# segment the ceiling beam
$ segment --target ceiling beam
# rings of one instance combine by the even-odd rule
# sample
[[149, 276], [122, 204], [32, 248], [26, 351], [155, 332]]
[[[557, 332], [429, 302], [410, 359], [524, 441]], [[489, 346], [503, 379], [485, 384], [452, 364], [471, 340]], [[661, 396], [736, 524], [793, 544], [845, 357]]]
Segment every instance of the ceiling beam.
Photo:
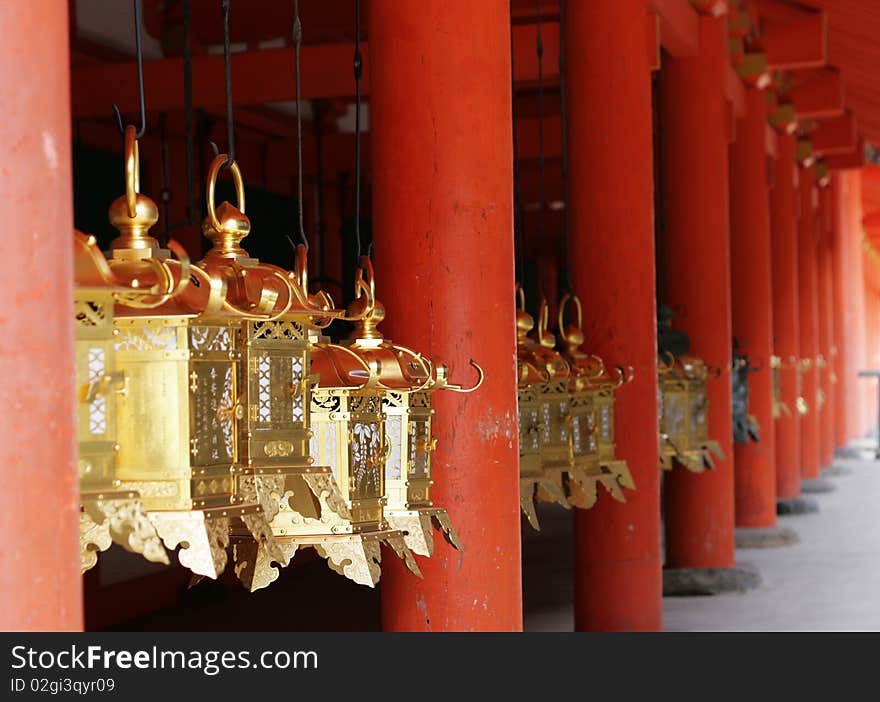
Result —
[[798, 6], [778, 3], [774, 0], [762, 0], [760, 4], [764, 25], [764, 34], [760, 41], [761, 46], [767, 57], [767, 63], [770, 70], [788, 70], [821, 67], [828, 63], [828, 30], [827, 17], [824, 12], [811, 10]]
[[844, 108], [844, 85], [840, 72], [834, 68], [825, 68], [812, 74], [803, 82], [792, 87], [787, 94], [789, 100], [794, 103], [798, 118], [821, 118], [834, 117], [843, 114]]
[[858, 144], [858, 134], [855, 114], [849, 111], [841, 116], [819, 122], [817, 128], [809, 134], [815, 150], [819, 154], [831, 155], [836, 154], [846, 154], [852, 152]]

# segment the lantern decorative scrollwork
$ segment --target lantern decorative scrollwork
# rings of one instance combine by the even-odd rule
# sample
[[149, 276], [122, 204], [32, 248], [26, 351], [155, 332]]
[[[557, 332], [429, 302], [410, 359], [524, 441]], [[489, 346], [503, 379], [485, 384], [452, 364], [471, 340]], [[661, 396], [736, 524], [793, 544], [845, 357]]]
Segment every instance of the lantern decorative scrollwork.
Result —
[[127, 391], [128, 377], [116, 367], [113, 337], [114, 306], [117, 296], [128, 299], [140, 298], [143, 304], [156, 303], [156, 298], [150, 291], [124, 286], [114, 276], [93, 237], [74, 232], [74, 320], [78, 398], [77, 409], [77, 430], [79, 449], [81, 568], [83, 572], [97, 564], [98, 551], [104, 551], [114, 542], [133, 552], [140, 553], [148, 560], [168, 564], [169, 560], [161, 541], [148, 518], [137, 490], [121, 489], [117, 476], [116, 395]]
[[[616, 500], [625, 502], [623, 488], [635, 490], [635, 484], [626, 462], [617, 458], [614, 437], [614, 392], [633, 377], [632, 371], [617, 366], [609, 373], [600, 357], [584, 353], [580, 348], [584, 341], [582, 308], [579, 298], [569, 294], [560, 301], [558, 327], [564, 356], [570, 367], [571, 434], [573, 461], [568, 473], [567, 488], [569, 503], [581, 508], [588, 508], [594, 505], [598, 497], [597, 485], [601, 483]], [[563, 321], [568, 305], [574, 306], [576, 317], [567, 326]]]

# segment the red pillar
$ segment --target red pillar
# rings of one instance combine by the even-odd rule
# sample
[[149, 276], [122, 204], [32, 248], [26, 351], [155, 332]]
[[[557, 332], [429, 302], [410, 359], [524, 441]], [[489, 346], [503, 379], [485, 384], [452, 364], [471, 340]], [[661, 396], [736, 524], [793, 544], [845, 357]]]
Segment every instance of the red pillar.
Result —
[[727, 459], [716, 461], [716, 468], [699, 475], [677, 469], [666, 476], [666, 566], [674, 568], [725, 567], [734, 566], [734, 493], [731, 391], [729, 370], [732, 356], [729, 235], [728, 168], [728, 128], [729, 110], [724, 89], [728, 55], [726, 18], [700, 17], [700, 56], [692, 58], [669, 58], [661, 70], [661, 103], [666, 272], [661, 301], [685, 309], [685, 317], [675, 322], [690, 335], [692, 353], [725, 372], [721, 377], [708, 382], [709, 435], [718, 441]]
[[8, 304], [0, 322], [0, 399], [0, 467], [5, 487], [0, 508], [0, 531], [6, 536], [0, 555], [0, 592], [3, 596], [0, 627], [4, 631], [79, 630], [82, 626], [82, 594], [79, 567], [79, 504], [75, 436], [72, 262], [71, 258], [72, 216], [68, 22], [68, 3], [38, 0], [0, 3], [0, 23], [6, 35], [0, 49], [0, 101], [5, 107], [0, 134], [5, 150], [0, 176], [5, 228], [14, 236], [0, 283], [0, 297]]
[[568, 170], [573, 289], [585, 303], [585, 348], [602, 356], [609, 363], [632, 364], [636, 378], [617, 394], [615, 431], [619, 455], [628, 461], [637, 487], [624, 504], [601, 497], [592, 510], [577, 510], [575, 533], [575, 624], [577, 630], [660, 630], [662, 594], [656, 387], [656, 308], [654, 286], [653, 164], [650, 66], [645, 48], [647, 4], [644, 0], [623, 0], [616, 2], [567, 2], [565, 21]]
[[846, 273], [847, 293], [844, 303], [852, 306], [851, 326], [849, 330], [851, 346], [850, 351], [850, 373], [854, 390], [851, 401], [853, 412], [850, 438], [862, 438], [871, 427], [866, 408], [871, 399], [876, 397], [876, 387], [874, 382], [858, 378], [857, 372], [867, 368], [867, 358], [866, 309], [864, 291], [864, 281], [862, 175], [860, 171], [848, 171], [846, 174], [849, 184], [845, 206], [848, 213], [848, 230], [846, 234], [847, 240], [849, 269]]
[[818, 296], [819, 350], [827, 366], [820, 371], [819, 381], [824, 400], [820, 417], [820, 467], [829, 467], [833, 464], [834, 454], [835, 401], [833, 380], [834, 366], [834, 324], [833, 315], [831, 231], [832, 227], [831, 188], [823, 186], [819, 191], [819, 239], [817, 251], [818, 281]]
[[382, 595], [383, 627], [387, 630], [518, 630], [522, 627], [514, 304], [512, 126], [509, 0], [370, 0], [369, 15], [374, 224], [377, 294], [386, 304], [388, 318], [382, 329], [397, 341], [449, 362], [454, 376], [470, 380], [468, 360], [474, 358], [486, 371], [484, 387], [470, 396], [441, 393], [436, 399], [435, 431], [440, 443], [434, 458], [434, 502], [447, 508], [465, 549], [461, 554], [439, 540], [434, 557], [419, 563], [425, 580], [417, 580], [393, 558], [383, 560]]
[[837, 382], [835, 389], [836, 407], [834, 440], [837, 447], [844, 447], [852, 436], [850, 430], [853, 412], [851, 405], [855, 390], [855, 381], [851, 359], [853, 312], [853, 306], [848, 300], [847, 279], [850, 267], [847, 243], [849, 222], [849, 213], [846, 206], [849, 183], [845, 170], [832, 173], [831, 185], [833, 218], [832, 222], [833, 276], [834, 324], [837, 353], [834, 359]]
[[776, 524], [775, 430], [773, 415], [773, 377], [769, 361], [773, 353], [773, 335], [770, 224], [766, 145], [766, 100], [762, 91], [749, 87], [746, 92], [746, 114], [737, 122], [736, 139], [730, 150], [731, 237], [732, 329], [734, 336], [759, 370], [749, 375], [749, 409], [760, 425], [761, 442], [734, 445], [736, 526], [746, 527], [770, 527]]
[[781, 132], [778, 137], [778, 155], [775, 163], [774, 186], [771, 190], [771, 226], [772, 250], [774, 351], [781, 360], [780, 379], [781, 399], [791, 414], [782, 413], [775, 423], [776, 433], [776, 482], [778, 499], [790, 500], [799, 498], [801, 493], [800, 438], [801, 428], [797, 413], [798, 384], [796, 364], [800, 354], [800, 327], [798, 309], [798, 252], [796, 214], [798, 172], [795, 161], [795, 141], [793, 136]]
[[800, 357], [802, 364], [808, 361], [809, 365], [801, 370], [801, 393], [806, 401], [808, 412], [801, 417], [801, 474], [804, 479], [814, 479], [819, 477], [820, 461], [820, 410], [817, 400], [818, 391], [816, 360], [819, 352], [818, 339], [818, 308], [817, 235], [818, 226], [817, 207], [818, 202], [813, 167], [801, 169], [799, 188], [800, 216], [798, 224], [798, 261], [800, 341]]

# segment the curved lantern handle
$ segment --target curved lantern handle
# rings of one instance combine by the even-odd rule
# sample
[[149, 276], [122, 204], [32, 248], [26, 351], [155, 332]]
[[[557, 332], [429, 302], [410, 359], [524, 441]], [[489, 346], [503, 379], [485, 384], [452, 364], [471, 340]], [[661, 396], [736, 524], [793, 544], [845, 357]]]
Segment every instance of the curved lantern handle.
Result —
[[475, 369], [478, 375], [477, 381], [471, 388], [465, 388], [461, 385], [446, 384], [441, 389], [464, 394], [470, 393], [476, 391], [483, 383], [485, 378], [485, 374], [481, 366], [472, 359], [470, 359], [469, 362], [471, 366]]
[[617, 376], [614, 381], [614, 387], [618, 388], [629, 383], [634, 379], [635, 373], [633, 366], [627, 366], [615, 365], [613, 369], [617, 372]]
[[150, 290], [140, 290], [136, 287], [132, 287], [130, 293], [122, 293], [116, 296], [120, 303], [133, 309], [156, 309], [181, 294], [190, 282], [190, 277], [192, 268], [190, 259], [184, 248], [174, 240], [169, 240], [168, 247], [177, 258], [180, 264], [180, 276], [176, 286], [172, 274], [167, 264], [163, 261], [152, 259], [145, 259], [160, 279]]
[[[207, 177], [207, 188], [206, 201], [208, 216], [211, 226], [218, 232], [222, 232], [222, 226], [217, 217], [215, 207], [215, 195], [216, 183], [220, 170], [228, 161], [228, 155], [220, 154], [213, 159], [210, 165]], [[243, 179], [237, 162], [232, 162], [229, 167], [233, 177], [237, 201], [237, 209], [245, 215], [245, 195]]]
[[564, 342], [568, 342], [569, 340], [564, 323], [565, 312], [569, 305], [574, 305], [576, 313], [576, 325], [578, 329], [583, 329], [583, 316], [582, 305], [577, 295], [570, 293], [566, 293], [563, 297], [559, 304], [558, 317], [558, 328], [560, 336]]
[[130, 125], [125, 128], [124, 139], [124, 157], [126, 192], [126, 201], [129, 218], [135, 218], [137, 213], [137, 197], [140, 185], [139, 174], [139, 150], [137, 138], [137, 132], [134, 126]]

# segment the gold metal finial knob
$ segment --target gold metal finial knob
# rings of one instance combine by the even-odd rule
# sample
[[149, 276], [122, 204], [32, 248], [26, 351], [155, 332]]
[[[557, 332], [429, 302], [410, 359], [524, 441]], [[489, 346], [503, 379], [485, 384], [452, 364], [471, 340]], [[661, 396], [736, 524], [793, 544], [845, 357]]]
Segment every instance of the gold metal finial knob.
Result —
[[206, 253], [205, 259], [213, 257], [233, 258], [248, 257], [247, 252], [240, 246], [240, 242], [250, 233], [251, 225], [245, 214], [245, 194], [242, 176], [237, 163], [233, 162], [229, 165], [233, 178], [238, 203], [237, 207], [225, 201], [220, 206], [215, 208], [215, 193], [217, 177], [221, 169], [228, 159], [227, 154], [219, 154], [212, 162], [208, 171], [206, 201], [208, 214], [202, 226], [203, 232], [213, 245], [212, 249]]
[[111, 242], [111, 250], [116, 251], [125, 249], [142, 251], [146, 254], [160, 249], [157, 239], [149, 235], [150, 228], [155, 225], [159, 217], [158, 208], [153, 200], [139, 192], [139, 153], [135, 127], [129, 125], [125, 130], [125, 169], [126, 193], [115, 200], [110, 206], [108, 213], [109, 221], [121, 234]]

